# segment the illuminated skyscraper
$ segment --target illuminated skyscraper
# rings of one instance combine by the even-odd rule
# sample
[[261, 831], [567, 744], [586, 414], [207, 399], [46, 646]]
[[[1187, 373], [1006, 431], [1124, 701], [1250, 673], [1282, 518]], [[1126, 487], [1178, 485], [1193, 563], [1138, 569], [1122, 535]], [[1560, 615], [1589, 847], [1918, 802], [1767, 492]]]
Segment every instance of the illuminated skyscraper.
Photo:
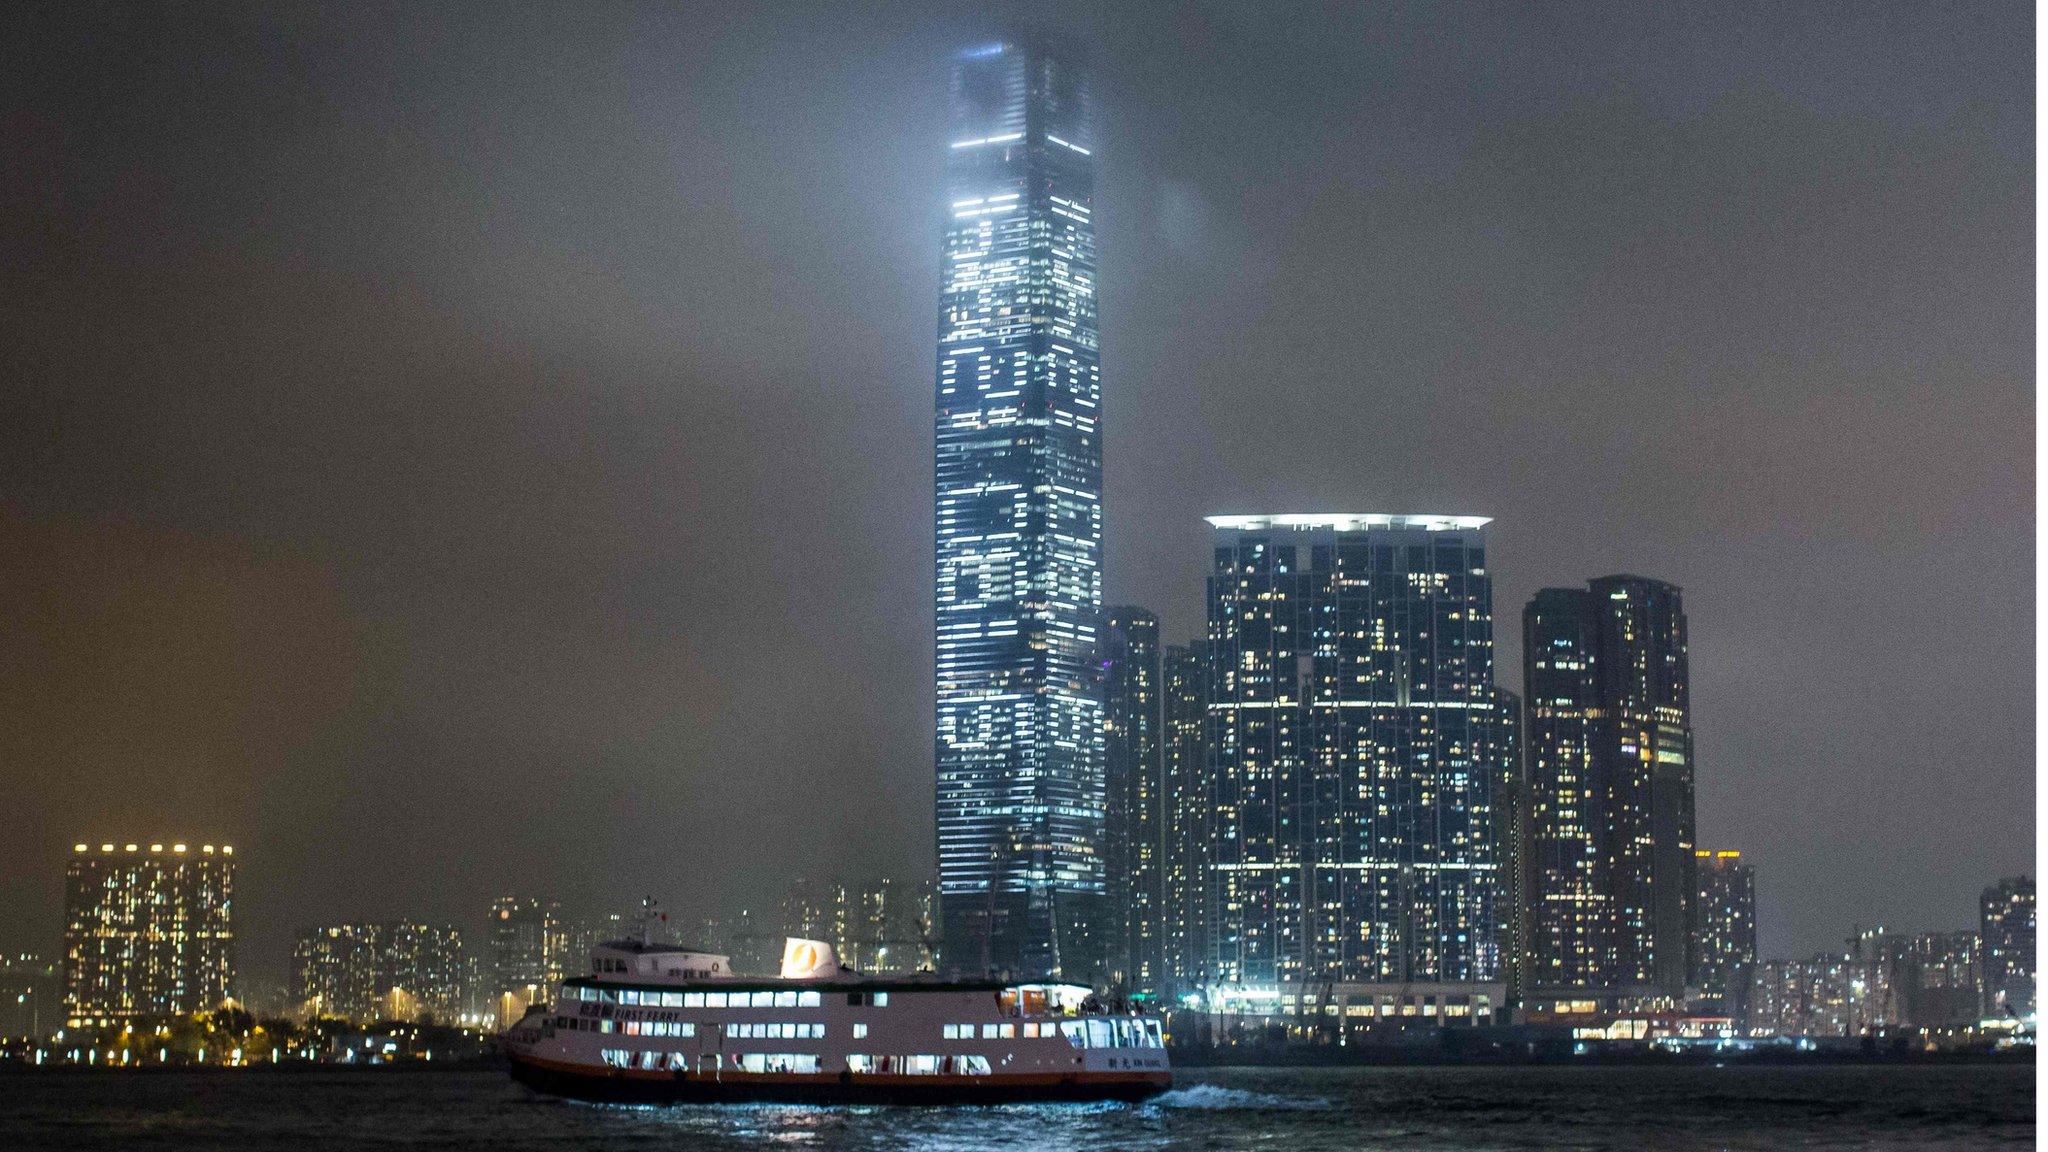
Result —
[[383, 1019], [414, 1020], [429, 1017], [451, 1023], [465, 1010], [467, 967], [460, 930], [450, 926], [408, 923], [328, 925], [300, 932], [292, 956], [295, 996], [315, 1014], [364, 1022]]
[[1205, 907], [1209, 981], [1232, 985], [1497, 981], [1501, 975], [1499, 859], [1493, 805], [1506, 733], [1495, 721], [1490, 579], [1486, 568], [1482, 518], [1406, 516], [1213, 517], [1214, 563], [1208, 583], [1209, 659], [1207, 807], [1212, 811]]
[[234, 985], [233, 893], [236, 869], [232, 848], [211, 844], [76, 844], [66, 876], [65, 993], [67, 1018], [77, 1022], [171, 1015], [213, 1009], [229, 996]]
[[1694, 910], [1693, 973], [1690, 982], [1709, 1011], [1740, 1019], [1745, 1014], [1745, 999], [1757, 960], [1756, 945], [1754, 873], [1736, 851], [1694, 850], [1699, 890]]
[[1101, 608], [1101, 466], [1093, 156], [1083, 77], [1072, 61], [1040, 42], [994, 44], [959, 53], [952, 69], [936, 387], [936, 818], [945, 962], [959, 968], [1093, 976], [1102, 944], [1090, 929], [1105, 892], [1102, 846], [1105, 798], [1103, 712], [1094, 665]]
[[1103, 918], [1108, 935], [1107, 976], [1111, 984], [1143, 998], [1157, 993], [1162, 976], [1163, 867], [1165, 858], [1161, 730], [1159, 623], [1157, 617], [1142, 608], [1114, 608], [1107, 619], [1101, 665], [1105, 707], [1107, 802], [1105, 846], [1105, 880], [1110, 898]]
[[1678, 587], [1630, 575], [1592, 580], [1589, 589], [1543, 589], [1524, 610], [1525, 739], [1530, 809], [1532, 987], [1638, 996], [1680, 997], [1690, 973], [1690, 928], [1697, 889], [1693, 851], [1693, 776], [1686, 623]]
[[1982, 983], [1985, 1016], [2024, 1017], [2035, 1013], [2035, 888], [2030, 877], [2005, 878], [1983, 892], [1980, 907]]
[[[493, 902], [488, 923], [489, 968], [501, 1026], [510, 1026], [528, 1005], [550, 999], [553, 985], [561, 979], [572, 959], [568, 954], [566, 929], [556, 903], [529, 897], [503, 897]], [[586, 957], [573, 959], [579, 965]]]
[[1489, 721], [1490, 747], [1485, 754], [1485, 762], [1494, 766], [1494, 839], [1500, 876], [1499, 939], [1501, 970], [1499, 978], [1506, 983], [1511, 994], [1518, 995], [1527, 989], [1529, 944], [1529, 863], [1527, 849], [1528, 796], [1521, 749], [1522, 699], [1510, 690], [1495, 687]]
[[1181, 994], [1205, 984], [1207, 956], [1203, 913], [1209, 839], [1213, 823], [1208, 806], [1206, 744], [1208, 662], [1206, 641], [1191, 645], [1164, 647], [1161, 667], [1162, 821], [1162, 980], [1171, 994]]

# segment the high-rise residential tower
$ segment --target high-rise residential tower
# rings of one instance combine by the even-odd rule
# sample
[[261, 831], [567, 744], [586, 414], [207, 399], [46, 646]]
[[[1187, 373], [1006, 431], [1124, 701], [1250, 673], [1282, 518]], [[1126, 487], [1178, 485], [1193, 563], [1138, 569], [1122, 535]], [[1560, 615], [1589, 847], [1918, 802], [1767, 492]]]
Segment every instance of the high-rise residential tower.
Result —
[[317, 927], [300, 931], [292, 955], [294, 994], [310, 1013], [365, 1022], [381, 1019], [415, 1020], [428, 1016], [448, 1023], [463, 1014], [468, 987], [461, 930], [445, 925], [407, 923], [361, 923]]
[[198, 1012], [218, 1007], [234, 988], [234, 888], [237, 865], [230, 845], [161, 843], [76, 844], [66, 872], [65, 1015], [76, 1024]]
[[510, 1027], [530, 1004], [549, 1000], [553, 987], [571, 966], [587, 962], [588, 957], [569, 957], [566, 930], [557, 903], [530, 897], [501, 897], [492, 903], [486, 936], [489, 969], [500, 1025]]
[[1746, 995], [1756, 963], [1755, 893], [1753, 868], [1742, 862], [1739, 850], [1694, 850], [1699, 887], [1694, 913], [1693, 972], [1689, 983], [1709, 1010], [1736, 1018], [1744, 1016]]
[[1205, 901], [1207, 980], [1234, 987], [1497, 981], [1500, 977], [1500, 863], [1493, 805], [1506, 733], [1495, 721], [1490, 580], [1481, 517], [1315, 516], [1210, 517], [1215, 544], [1208, 592], [1207, 798], [1211, 816]]
[[1527, 989], [1529, 941], [1529, 872], [1527, 846], [1528, 798], [1521, 751], [1522, 697], [1506, 689], [1495, 687], [1489, 719], [1490, 744], [1484, 760], [1494, 766], [1494, 836], [1499, 874], [1500, 905], [1498, 910], [1501, 977], [1511, 994], [1518, 996]]
[[1524, 611], [1525, 748], [1533, 893], [1530, 908], [1533, 989], [1680, 998], [1689, 976], [1692, 905], [1697, 893], [1693, 839], [1693, 774], [1686, 621], [1676, 585], [1620, 574], [1591, 581], [1589, 589], [1541, 589]]
[[1163, 984], [1175, 996], [1197, 989], [1207, 981], [1203, 909], [1209, 842], [1213, 823], [1208, 805], [1205, 729], [1207, 717], [1208, 648], [1203, 640], [1188, 646], [1165, 646], [1161, 663], [1161, 730], [1163, 781], [1163, 817], [1162, 924]]
[[2030, 877], [2022, 876], [2004, 879], [1983, 891], [1980, 906], [1982, 989], [1986, 1017], [2025, 1017], [2035, 1012], [2035, 887]]
[[1092, 932], [1104, 889], [1102, 846], [1105, 800], [1103, 710], [1094, 665], [1101, 608], [1102, 479], [1094, 210], [1095, 163], [1084, 76], [1070, 57], [1041, 41], [997, 43], [961, 52], [952, 65], [936, 383], [936, 819], [944, 962], [956, 968], [1093, 976], [1102, 943]]
[[1157, 995], [1162, 976], [1164, 830], [1161, 725], [1159, 618], [1140, 607], [1112, 608], [1105, 624], [1101, 666], [1105, 712], [1107, 801], [1104, 845], [1105, 880], [1109, 898], [1104, 912], [1107, 982], [1142, 1000]]

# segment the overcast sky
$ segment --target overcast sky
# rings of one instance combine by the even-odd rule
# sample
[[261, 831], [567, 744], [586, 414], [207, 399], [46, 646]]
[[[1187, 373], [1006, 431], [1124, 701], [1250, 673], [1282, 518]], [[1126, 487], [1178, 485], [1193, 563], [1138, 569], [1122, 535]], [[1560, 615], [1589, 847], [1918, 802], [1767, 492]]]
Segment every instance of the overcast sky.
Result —
[[1767, 956], [1831, 947], [1857, 923], [1925, 929], [1973, 925], [1978, 890], [2033, 863], [2032, 29], [2026, 4], [1285, 6], [1112, 4], [1010, 10], [884, 5], [225, 6], [50, 6], [14, 16], [0, 53], [0, 771], [13, 817], [0, 841], [0, 945], [51, 948], [61, 927], [61, 867], [73, 840], [221, 839], [237, 845], [249, 975], [279, 981], [291, 931], [325, 919], [418, 916], [477, 924], [491, 896], [536, 890], [584, 906], [658, 893], [684, 918], [720, 902], [772, 900], [798, 873], [924, 874], [931, 856], [931, 427], [946, 55], [1026, 12], [1092, 41], [1098, 97], [1108, 593], [1161, 611], [1175, 639], [1199, 630], [1207, 513], [1308, 511], [1491, 515], [1499, 678], [1520, 689], [1519, 611], [1534, 590], [1624, 569], [1682, 584], [1690, 614], [1701, 842], [1754, 860]]

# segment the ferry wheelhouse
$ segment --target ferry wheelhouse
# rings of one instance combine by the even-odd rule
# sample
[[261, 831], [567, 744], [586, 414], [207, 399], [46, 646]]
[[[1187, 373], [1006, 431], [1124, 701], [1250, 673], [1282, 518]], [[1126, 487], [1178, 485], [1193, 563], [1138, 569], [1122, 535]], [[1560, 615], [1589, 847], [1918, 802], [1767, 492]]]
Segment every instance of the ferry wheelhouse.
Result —
[[882, 977], [842, 968], [829, 944], [788, 940], [780, 977], [735, 975], [726, 956], [643, 941], [609, 942], [593, 950], [591, 975], [564, 980], [552, 1005], [531, 1009], [505, 1036], [513, 1078], [541, 1093], [586, 1100], [665, 1103], [755, 1100], [940, 1104], [1041, 1100], [1139, 1099], [1170, 1088], [1171, 1076], [1158, 1017], [1109, 1011], [1088, 987], [1053, 981], [964, 979], [929, 973]]

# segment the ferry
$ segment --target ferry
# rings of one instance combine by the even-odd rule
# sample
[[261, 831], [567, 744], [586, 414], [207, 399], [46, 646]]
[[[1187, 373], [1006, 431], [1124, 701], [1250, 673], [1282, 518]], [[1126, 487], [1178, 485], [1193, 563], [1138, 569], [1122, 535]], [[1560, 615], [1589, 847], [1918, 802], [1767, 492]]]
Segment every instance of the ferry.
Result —
[[1031, 1101], [1139, 1100], [1169, 1089], [1172, 1081], [1160, 1018], [1111, 1010], [1087, 986], [1048, 980], [967, 979], [927, 972], [894, 976], [867, 975], [841, 965], [829, 943], [787, 939], [779, 977], [735, 975], [726, 956], [643, 939], [604, 943], [593, 950], [590, 975], [563, 980], [551, 1005], [534, 1007], [503, 1037], [513, 1079], [542, 1094], [588, 1101], [638, 1103], [794, 1102], [798, 1103], [979, 1104]]

